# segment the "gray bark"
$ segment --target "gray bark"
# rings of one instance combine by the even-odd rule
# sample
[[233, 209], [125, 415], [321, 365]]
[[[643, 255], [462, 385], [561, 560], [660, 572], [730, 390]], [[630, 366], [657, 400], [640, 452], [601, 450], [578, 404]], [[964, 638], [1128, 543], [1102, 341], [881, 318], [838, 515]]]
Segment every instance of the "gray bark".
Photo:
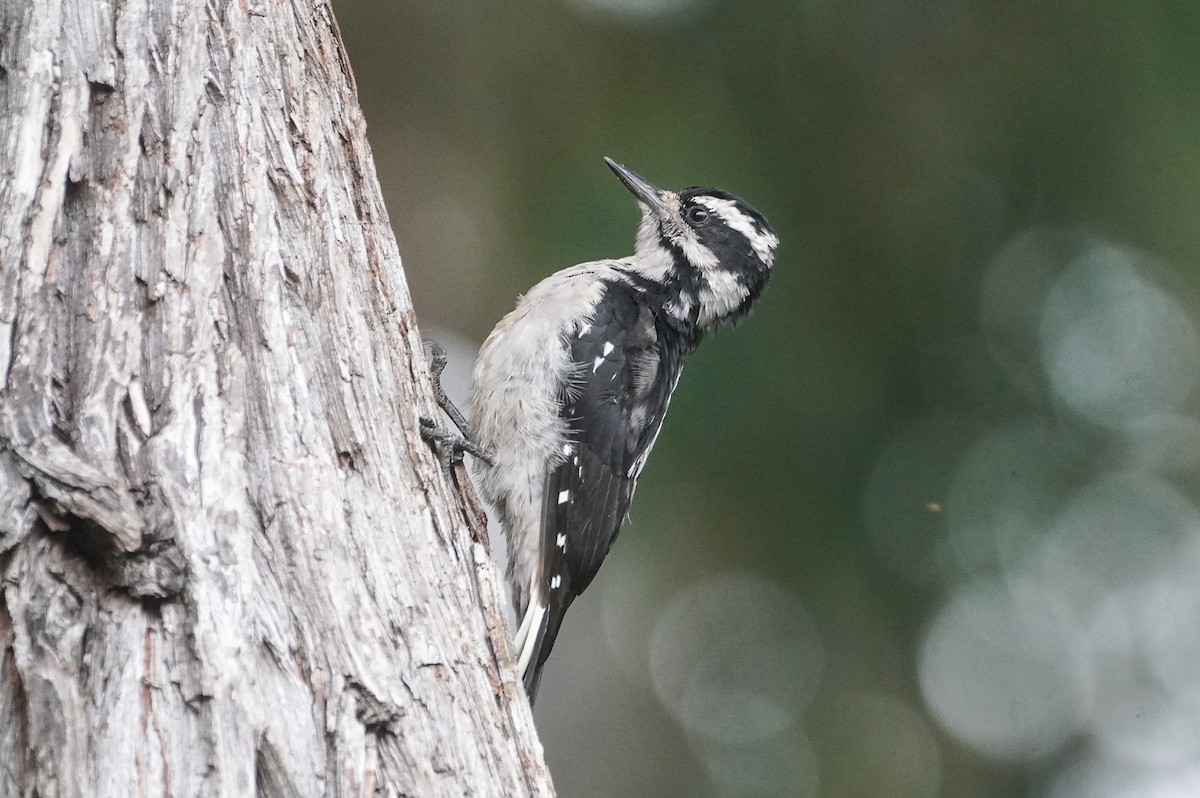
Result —
[[0, 17], [0, 796], [93, 796], [544, 795], [552, 792], [526, 702], [509, 657], [495, 579], [469, 484], [456, 491], [417, 436], [417, 417], [434, 414], [425, 360], [344, 51], [329, 6], [317, 0], [130, 0], [3, 0]]

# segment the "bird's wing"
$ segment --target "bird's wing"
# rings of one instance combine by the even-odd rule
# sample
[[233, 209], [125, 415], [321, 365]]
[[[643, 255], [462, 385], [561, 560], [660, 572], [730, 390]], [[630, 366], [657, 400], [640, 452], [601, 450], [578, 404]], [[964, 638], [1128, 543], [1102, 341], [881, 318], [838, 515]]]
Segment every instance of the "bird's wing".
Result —
[[542, 538], [544, 617], [528, 633], [537, 635], [527, 656], [526, 687], [534, 696], [542, 667], [568, 606], [590, 584], [616, 537], [631, 502], [635, 484], [660, 429], [672, 391], [680, 373], [684, 354], [659, 333], [655, 316], [638, 290], [622, 282], [609, 283], [591, 318], [567, 338], [574, 369], [563, 388], [562, 406], [569, 433], [560, 461], [547, 476], [543, 505]]

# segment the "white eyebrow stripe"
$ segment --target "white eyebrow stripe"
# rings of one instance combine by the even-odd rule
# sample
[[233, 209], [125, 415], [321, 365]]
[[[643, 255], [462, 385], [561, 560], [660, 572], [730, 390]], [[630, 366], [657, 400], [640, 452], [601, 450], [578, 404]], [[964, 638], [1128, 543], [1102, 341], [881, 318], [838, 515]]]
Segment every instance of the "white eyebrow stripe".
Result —
[[745, 236], [758, 257], [768, 266], [772, 265], [775, 249], [779, 243], [776, 234], [759, 231], [753, 219], [741, 211], [732, 200], [708, 196], [700, 196], [695, 199], [713, 212], [719, 215], [726, 225]]

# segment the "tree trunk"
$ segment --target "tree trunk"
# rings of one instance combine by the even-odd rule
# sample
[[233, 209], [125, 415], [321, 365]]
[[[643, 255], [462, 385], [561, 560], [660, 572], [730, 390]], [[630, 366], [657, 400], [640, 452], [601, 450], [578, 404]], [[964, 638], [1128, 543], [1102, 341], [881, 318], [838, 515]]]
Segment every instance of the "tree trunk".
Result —
[[456, 492], [416, 433], [418, 415], [434, 415], [421, 341], [375, 174], [347, 61], [329, 6], [317, 0], [130, 0], [5, 0], [0, 5], [0, 691], [0, 796], [95, 796], [544, 795], [552, 792], [524, 695], [511, 666], [494, 575], [468, 485]]

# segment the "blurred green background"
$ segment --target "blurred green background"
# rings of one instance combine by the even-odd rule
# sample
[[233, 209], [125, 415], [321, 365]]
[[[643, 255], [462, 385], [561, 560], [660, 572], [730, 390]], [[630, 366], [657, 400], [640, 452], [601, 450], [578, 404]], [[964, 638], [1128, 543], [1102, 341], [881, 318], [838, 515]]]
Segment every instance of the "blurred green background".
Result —
[[422, 331], [454, 345], [460, 372], [491, 327], [536, 280], [576, 262], [630, 254], [638, 212], [600, 158], [608, 154], [663, 186], [716, 185], [746, 198], [772, 221], [781, 239], [773, 282], [758, 309], [738, 330], [711, 337], [689, 363], [622, 536], [593, 587], [574, 605], [547, 669], [536, 714], [549, 763], [562, 796], [1200, 796], [1200, 558], [1197, 292], [1200, 249], [1200, 6], [1197, 2], [988, 2], [564, 0], [518, 3], [343, 0], [336, 5]]

